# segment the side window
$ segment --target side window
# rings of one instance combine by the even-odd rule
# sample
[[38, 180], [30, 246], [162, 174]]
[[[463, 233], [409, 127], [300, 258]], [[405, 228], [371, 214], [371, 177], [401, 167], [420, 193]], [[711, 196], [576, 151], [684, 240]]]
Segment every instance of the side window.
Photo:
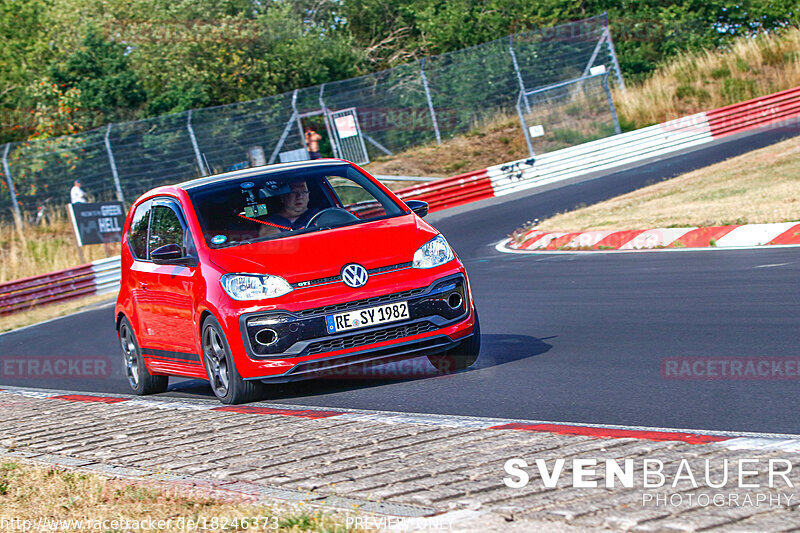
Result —
[[342, 205], [342, 207], [362, 219], [385, 216], [386, 211], [379, 201], [375, 197], [375, 196], [358, 183], [345, 177], [328, 176], [328, 181]]
[[163, 204], [154, 206], [150, 230], [149, 248], [150, 252], [162, 246], [169, 244], [176, 244], [184, 248], [184, 231], [180, 220], [176, 212], [171, 208]]
[[152, 202], [146, 201], [137, 207], [132, 220], [128, 239], [131, 250], [135, 258], [140, 259], [147, 259], [148, 226], [151, 212]]

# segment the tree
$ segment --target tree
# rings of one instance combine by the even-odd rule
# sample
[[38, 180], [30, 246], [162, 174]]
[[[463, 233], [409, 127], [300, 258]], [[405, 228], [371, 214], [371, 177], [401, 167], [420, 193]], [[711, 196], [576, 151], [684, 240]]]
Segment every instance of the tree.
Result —
[[82, 115], [86, 128], [112, 121], [133, 117], [134, 113], [145, 100], [145, 95], [137, 75], [132, 69], [127, 56], [128, 50], [123, 44], [110, 41], [105, 38], [93, 27], [89, 27], [81, 45], [68, 56], [63, 64], [53, 64], [50, 69], [50, 78], [55, 84], [66, 89], [75, 88], [80, 91], [82, 103], [85, 111]]

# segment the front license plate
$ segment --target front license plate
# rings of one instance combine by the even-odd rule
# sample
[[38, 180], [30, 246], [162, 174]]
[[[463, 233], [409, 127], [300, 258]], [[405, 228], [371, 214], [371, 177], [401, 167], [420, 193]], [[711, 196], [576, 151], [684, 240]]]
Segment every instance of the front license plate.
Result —
[[408, 306], [407, 302], [401, 302], [397, 303], [387, 304], [366, 309], [326, 316], [327, 329], [329, 333], [333, 333], [380, 324], [404, 320], [409, 318]]

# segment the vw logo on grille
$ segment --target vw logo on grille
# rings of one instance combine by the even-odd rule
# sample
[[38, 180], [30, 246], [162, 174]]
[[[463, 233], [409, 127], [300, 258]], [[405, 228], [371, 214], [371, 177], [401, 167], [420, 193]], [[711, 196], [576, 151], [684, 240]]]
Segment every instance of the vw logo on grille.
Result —
[[343, 282], [349, 287], [356, 288], [363, 286], [367, 283], [369, 275], [366, 269], [362, 265], [354, 263], [345, 265], [342, 269], [341, 274]]

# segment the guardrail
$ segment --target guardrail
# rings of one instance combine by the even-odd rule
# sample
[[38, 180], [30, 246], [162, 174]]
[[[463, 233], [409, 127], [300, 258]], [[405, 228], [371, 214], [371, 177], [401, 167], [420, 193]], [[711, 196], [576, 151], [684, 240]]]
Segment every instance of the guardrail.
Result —
[[764, 126], [776, 124], [800, 116], [800, 87], [713, 110], [537, 156], [490, 167], [485, 169], [442, 180], [430, 185], [426, 184], [409, 187], [394, 192], [403, 199], [417, 199], [429, 202], [431, 212], [486, 198], [497, 197], [600, 171], [609, 170], [702, 145], [722, 137]]
[[0, 315], [8, 314], [32, 308], [90, 295], [113, 293], [119, 289], [120, 277], [120, 257], [116, 256], [111, 258], [100, 260], [73, 268], [0, 284]]
[[[432, 212], [488, 198], [496, 197], [600, 171], [612, 169], [708, 143], [715, 139], [756, 128], [779, 123], [800, 116], [800, 87], [697, 114], [660, 124], [541, 155], [533, 159], [523, 159], [399, 190], [395, 193], [403, 200], [416, 199], [428, 202]], [[71, 269], [0, 284], [0, 315], [87, 295], [109, 293], [118, 290], [120, 277], [120, 260], [118, 256]]]

